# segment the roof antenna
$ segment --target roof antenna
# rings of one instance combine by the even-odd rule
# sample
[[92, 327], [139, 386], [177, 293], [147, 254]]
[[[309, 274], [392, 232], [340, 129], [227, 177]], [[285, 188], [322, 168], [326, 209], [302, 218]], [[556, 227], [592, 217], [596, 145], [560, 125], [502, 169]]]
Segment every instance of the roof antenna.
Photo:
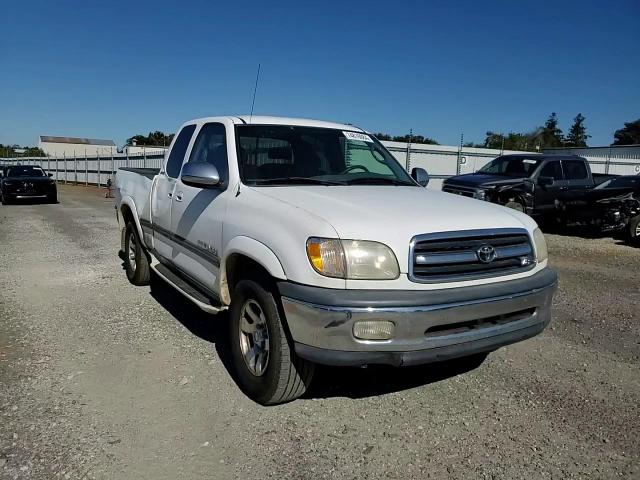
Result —
[[250, 119], [249, 124], [253, 123], [252, 122], [252, 116], [254, 108], [255, 100], [257, 89], [259, 78], [260, 68], [260, 64], [259, 62], [258, 66], [255, 84], [254, 89], [252, 102], [250, 115]]

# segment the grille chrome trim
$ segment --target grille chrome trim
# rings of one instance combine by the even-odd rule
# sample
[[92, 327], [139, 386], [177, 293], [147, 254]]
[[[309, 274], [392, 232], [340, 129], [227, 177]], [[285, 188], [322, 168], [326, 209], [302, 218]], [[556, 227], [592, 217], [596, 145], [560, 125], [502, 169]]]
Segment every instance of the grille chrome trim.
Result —
[[[486, 229], [440, 232], [418, 235], [412, 238], [409, 249], [408, 268], [409, 280], [418, 283], [438, 283], [462, 281], [483, 278], [490, 278], [525, 272], [535, 267], [536, 263], [533, 245], [529, 232], [523, 228], [499, 228], [497, 229]], [[463, 244], [492, 244], [496, 252], [496, 258], [492, 263], [483, 264], [479, 261], [476, 246], [468, 246], [452, 251], [446, 251], [454, 241]], [[526, 236], [526, 243], [499, 245], [509, 241], [508, 236]], [[520, 264], [520, 257], [529, 257], [528, 263]], [[431, 272], [422, 274], [415, 269], [426, 271], [431, 268]]]
[[442, 186], [442, 191], [448, 193], [469, 197], [474, 198], [477, 191], [477, 189], [473, 187], [469, 187], [457, 185], [450, 185], [446, 184]]

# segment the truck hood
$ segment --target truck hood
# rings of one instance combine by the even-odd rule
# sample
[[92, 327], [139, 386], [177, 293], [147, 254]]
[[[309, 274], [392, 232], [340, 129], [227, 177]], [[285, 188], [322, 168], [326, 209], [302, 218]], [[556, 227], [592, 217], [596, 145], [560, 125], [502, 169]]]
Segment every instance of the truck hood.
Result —
[[342, 239], [374, 240], [387, 244], [401, 257], [407, 254], [410, 241], [415, 235], [434, 232], [497, 228], [527, 228], [530, 232], [535, 226], [535, 222], [525, 215], [510, 209], [490, 203], [418, 187], [388, 186], [288, 186], [284, 187], [253, 187], [256, 192], [286, 203], [292, 207], [301, 209], [328, 222]]
[[442, 182], [446, 185], [472, 187], [502, 186], [505, 185], [519, 184], [523, 182], [525, 178], [510, 177], [478, 173], [471, 173], [473, 174], [468, 174], [451, 177]]

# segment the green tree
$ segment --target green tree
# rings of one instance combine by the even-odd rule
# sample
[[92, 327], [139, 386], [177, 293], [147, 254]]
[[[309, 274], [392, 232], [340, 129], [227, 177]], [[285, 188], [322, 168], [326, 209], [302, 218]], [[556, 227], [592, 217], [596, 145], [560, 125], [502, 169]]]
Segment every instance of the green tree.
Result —
[[429, 144], [438, 145], [439, 143], [435, 140], [431, 138], [420, 135], [411, 135], [393, 136], [381, 132], [374, 134], [376, 138], [381, 141], [392, 141], [408, 143], [409, 142], [417, 144]]
[[625, 123], [623, 128], [615, 131], [614, 135], [614, 139], [613, 145], [631, 145], [640, 144], [640, 119], [632, 122]]
[[558, 127], [558, 119], [556, 113], [552, 112], [548, 118], [542, 130], [542, 147], [549, 148], [559, 147], [563, 146], [564, 142], [563, 134], [562, 130]]
[[391, 135], [383, 133], [379, 132], [381, 133], [376, 133], [375, 136], [378, 140], [383, 141], [388, 141], [392, 140], [392, 139]]
[[[13, 157], [44, 157], [45, 153], [38, 147], [22, 147], [16, 144], [12, 145], [4, 145], [0, 144], [0, 157], [6, 158]], [[24, 148], [24, 152], [18, 153], [16, 150]]]
[[175, 134], [166, 134], [160, 131], [156, 131], [154, 132], [149, 132], [148, 136], [140, 135], [135, 135], [127, 139], [126, 144], [130, 146], [134, 144], [141, 146], [169, 146], [174, 135]]
[[510, 132], [506, 135], [499, 133], [488, 131], [483, 145], [477, 145], [480, 147], [495, 149], [530, 151], [536, 151], [540, 144], [539, 133], [540, 129], [527, 133], [522, 133]]
[[565, 142], [565, 146], [572, 147], [587, 147], [586, 140], [591, 136], [586, 134], [586, 129], [584, 125], [585, 118], [580, 112], [574, 119], [574, 123], [570, 129]]

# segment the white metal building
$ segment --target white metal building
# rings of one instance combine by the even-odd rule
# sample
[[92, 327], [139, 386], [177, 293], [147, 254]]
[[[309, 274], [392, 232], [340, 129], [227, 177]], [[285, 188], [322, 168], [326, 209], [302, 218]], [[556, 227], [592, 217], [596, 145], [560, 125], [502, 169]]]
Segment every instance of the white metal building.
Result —
[[112, 153], [116, 153], [117, 149], [115, 142], [112, 140], [69, 137], [62, 137], [41, 135], [39, 138], [39, 147], [47, 156], [54, 157], [63, 157], [86, 156], [106, 156]]
[[170, 146], [155, 146], [133, 145], [127, 145], [122, 148], [122, 153], [132, 156], [135, 155], [150, 155], [165, 154], [168, 150]]

